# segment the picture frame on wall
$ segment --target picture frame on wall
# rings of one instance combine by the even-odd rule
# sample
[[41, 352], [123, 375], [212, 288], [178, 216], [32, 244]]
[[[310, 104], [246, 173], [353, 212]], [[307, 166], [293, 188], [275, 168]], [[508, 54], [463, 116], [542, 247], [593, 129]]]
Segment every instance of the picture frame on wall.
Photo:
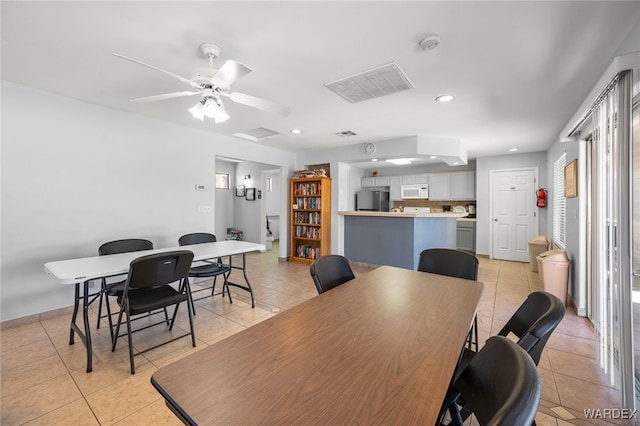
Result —
[[246, 200], [251, 201], [255, 201], [255, 188], [247, 188], [246, 191]]
[[244, 197], [245, 195], [245, 186], [243, 185], [238, 185], [240, 186], [236, 186], [236, 191], [235, 195], [238, 197]]
[[564, 173], [564, 194], [565, 198], [576, 197], [577, 195], [577, 159], [575, 159], [565, 166]]

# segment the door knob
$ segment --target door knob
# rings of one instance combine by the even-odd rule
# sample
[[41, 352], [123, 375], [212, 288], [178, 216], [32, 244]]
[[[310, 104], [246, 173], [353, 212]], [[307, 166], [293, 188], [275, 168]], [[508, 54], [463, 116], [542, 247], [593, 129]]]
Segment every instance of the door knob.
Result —
[[497, 222], [499, 220], [497, 218], [493, 220]]

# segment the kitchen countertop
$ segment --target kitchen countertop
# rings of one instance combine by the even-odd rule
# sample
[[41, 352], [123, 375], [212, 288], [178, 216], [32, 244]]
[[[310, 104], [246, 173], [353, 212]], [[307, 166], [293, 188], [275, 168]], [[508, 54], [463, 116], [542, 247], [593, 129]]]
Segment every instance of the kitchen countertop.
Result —
[[458, 219], [465, 218], [468, 214], [467, 212], [461, 213], [446, 212], [430, 213], [386, 212], [360, 211], [339, 211], [338, 214], [345, 216], [358, 216], [381, 217], [410, 218], [447, 218]]
[[476, 222], [476, 218], [460, 217], [462, 218], [458, 218], [457, 221], [474, 222]]

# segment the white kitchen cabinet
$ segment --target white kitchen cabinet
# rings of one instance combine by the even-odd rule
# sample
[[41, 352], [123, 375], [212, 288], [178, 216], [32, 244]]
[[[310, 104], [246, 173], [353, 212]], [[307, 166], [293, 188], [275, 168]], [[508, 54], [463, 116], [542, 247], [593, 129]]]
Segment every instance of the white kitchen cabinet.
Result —
[[379, 177], [363, 177], [361, 181], [361, 185], [363, 188], [370, 187], [386, 187], [390, 186], [390, 176], [381, 176]]
[[475, 200], [475, 171], [466, 171], [464, 172], [459, 172], [451, 173], [450, 190], [450, 194], [451, 200]]
[[417, 175], [406, 175], [402, 176], [402, 184], [418, 184], [429, 183], [429, 175], [427, 174], [421, 174]]
[[475, 171], [465, 171], [463, 172], [435, 173], [430, 175], [429, 186], [429, 199], [433, 201], [462, 201], [475, 200]]
[[397, 201], [402, 199], [401, 195], [402, 177], [403, 176], [391, 176], [390, 179], [390, 200], [394, 200]]
[[430, 175], [429, 184], [429, 200], [437, 201], [442, 200], [449, 200], [450, 192], [449, 186], [450, 184], [450, 180], [449, 173], [435, 173]]

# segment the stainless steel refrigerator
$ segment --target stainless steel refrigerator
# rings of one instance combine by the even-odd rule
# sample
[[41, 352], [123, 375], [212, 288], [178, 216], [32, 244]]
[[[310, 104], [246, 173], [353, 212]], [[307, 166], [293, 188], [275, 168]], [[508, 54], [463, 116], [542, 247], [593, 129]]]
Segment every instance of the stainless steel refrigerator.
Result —
[[360, 191], [356, 193], [356, 211], [376, 211], [389, 212], [389, 191]]

